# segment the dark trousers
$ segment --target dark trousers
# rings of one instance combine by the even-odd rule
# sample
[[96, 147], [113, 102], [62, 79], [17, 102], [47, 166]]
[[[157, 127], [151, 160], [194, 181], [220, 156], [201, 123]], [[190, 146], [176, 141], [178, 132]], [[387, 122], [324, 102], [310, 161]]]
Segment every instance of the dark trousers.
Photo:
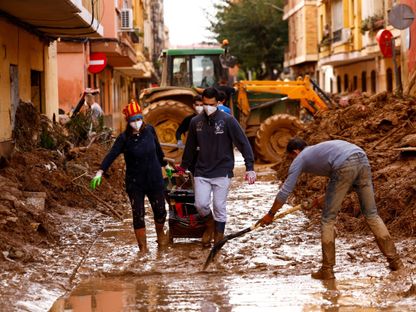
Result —
[[141, 191], [135, 190], [128, 193], [132, 208], [133, 224], [134, 229], [139, 229], [145, 227], [145, 212], [144, 201], [146, 195], [149, 200], [153, 213], [155, 223], [164, 224], [167, 214], [165, 204], [165, 198], [162, 190], [152, 191]]

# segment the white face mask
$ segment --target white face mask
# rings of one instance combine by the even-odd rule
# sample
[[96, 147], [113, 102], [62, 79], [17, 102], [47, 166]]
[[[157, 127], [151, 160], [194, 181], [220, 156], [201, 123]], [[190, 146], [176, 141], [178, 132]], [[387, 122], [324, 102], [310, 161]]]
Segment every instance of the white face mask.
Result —
[[196, 105], [195, 110], [197, 113], [198, 114], [202, 113], [204, 109], [203, 106], [197, 106]]
[[129, 123], [132, 128], [137, 131], [139, 131], [142, 126], [143, 122], [143, 120], [139, 119], [137, 120], [136, 120], [132, 122]]
[[215, 106], [207, 105], [203, 105], [203, 108], [206, 114], [209, 116], [214, 113], [217, 109], [217, 107]]

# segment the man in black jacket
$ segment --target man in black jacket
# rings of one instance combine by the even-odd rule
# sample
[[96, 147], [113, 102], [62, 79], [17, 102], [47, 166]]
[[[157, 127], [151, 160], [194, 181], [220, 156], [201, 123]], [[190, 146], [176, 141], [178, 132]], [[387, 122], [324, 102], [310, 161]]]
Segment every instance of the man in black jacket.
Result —
[[177, 144], [179, 148], [184, 148], [184, 145], [182, 141], [182, 135], [188, 132], [191, 119], [197, 115], [203, 112], [202, 99], [201, 94], [200, 96], [199, 94], [194, 97], [193, 102], [193, 107], [195, 111], [196, 112], [184, 118], [180, 125], [179, 126], [176, 132], [176, 136]]
[[[246, 180], [251, 184], [255, 182], [256, 176], [254, 169], [254, 156], [249, 142], [238, 122], [234, 117], [217, 109], [218, 101], [218, 91], [214, 88], [206, 88], [202, 94], [204, 112], [194, 117], [191, 121], [181, 166], [178, 170], [186, 170], [195, 162], [195, 205], [199, 214], [204, 220], [207, 228], [202, 237], [202, 244], [206, 247], [210, 246], [212, 234], [214, 234], [214, 242], [217, 242], [223, 238], [224, 234], [227, 215], [226, 210], [226, 202], [234, 166], [234, 152], [233, 145], [235, 145], [244, 157], [246, 169]], [[210, 207], [211, 193], [213, 194], [213, 212]]]

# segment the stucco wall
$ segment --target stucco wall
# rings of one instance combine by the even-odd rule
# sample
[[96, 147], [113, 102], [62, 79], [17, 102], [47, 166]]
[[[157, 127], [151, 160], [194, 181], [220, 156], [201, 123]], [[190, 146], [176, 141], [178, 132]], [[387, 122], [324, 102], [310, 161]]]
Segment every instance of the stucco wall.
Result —
[[57, 88], [55, 83], [56, 77], [54, 68], [56, 60], [56, 49], [50, 47], [47, 43], [43, 42], [36, 36], [2, 19], [0, 19], [0, 101], [0, 141], [10, 139], [12, 134], [11, 123], [11, 94], [10, 71], [10, 65], [17, 65], [18, 79], [18, 98], [24, 101], [31, 101], [31, 70], [35, 70], [43, 73], [43, 94], [46, 106], [45, 111], [50, 119], [54, 113], [57, 112], [57, 93], [49, 88]]

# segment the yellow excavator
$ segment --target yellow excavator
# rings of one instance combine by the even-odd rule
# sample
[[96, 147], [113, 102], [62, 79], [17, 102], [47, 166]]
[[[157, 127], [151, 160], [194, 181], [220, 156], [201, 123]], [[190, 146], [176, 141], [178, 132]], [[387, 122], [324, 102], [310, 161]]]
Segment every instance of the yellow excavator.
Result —
[[332, 104], [331, 100], [307, 75], [303, 78], [299, 78], [295, 81], [276, 81], [272, 80], [262, 81], [258, 80], [250, 81], [242, 81], [235, 83], [236, 94], [233, 100], [233, 115], [237, 118], [244, 129], [253, 147], [257, 160], [261, 160], [265, 162], [276, 162], [284, 153], [288, 140], [296, 134], [318, 111], [327, 110]]

